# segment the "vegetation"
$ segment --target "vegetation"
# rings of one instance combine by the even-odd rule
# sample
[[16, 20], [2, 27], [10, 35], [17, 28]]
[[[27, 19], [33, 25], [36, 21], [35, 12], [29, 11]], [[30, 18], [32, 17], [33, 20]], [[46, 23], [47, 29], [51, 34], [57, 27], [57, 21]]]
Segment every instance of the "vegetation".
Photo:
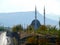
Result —
[[4, 26], [0, 26], [0, 31], [7, 31], [7, 30]]
[[30, 45], [28, 44], [33, 45], [49, 45], [49, 43], [47, 39], [43, 37], [40, 39], [36, 36], [32, 36], [34, 37], [31, 37], [27, 39], [27, 43], [25, 44]]
[[21, 32], [22, 31], [28, 33], [33, 33], [33, 32], [38, 34], [47, 35], [58, 35], [59, 37], [60, 33], [60, 29], [59, 31], [55, 26], [47, 25], [48, 26], [41, 25], [37, 30], [33, 30], [35, 29], [31, 26], [28, 26], [27, 29], [23, 30], [23, 27], [20, 25], [15, 25], [17, 26], [13, 26], [12, 31], [15, 32]]
[[[12, 27], [12, 32], [16, 32], [19, 33], [17, 32], [21, 33], [24, 32], [22, 33], [33, 34], [37, 34], [46, 35], [44, 36], [48, 35], [57, 37], [56, 42], [57, 44], [60, 43], [60, 31], [57, 27], [56, 29], [56, 26], [47, 25], [47, 26], [42, 25], [36, 30], [35, 31], [32, 25], [31, 27], [31, 25], [26, 28], [28, 29], [23, 30], [23, 28], [21, 24], [17, 25], [16, 25]], [[41, 45], [46, 45], [44, 44], [49, 45], [48, 39], [47, 39], [44, 37], [42, 37], [41, 41], [40, 39], [35, 36], [37, 35], [35, 35], [32, 37], [27, 39], [27, 44], [26, 45], [32, 44], [30, 45], [36, 45], [37, 43]], [[19, 42], [17, 42], [15, 37], [13, 37], [13, 40], [16, 44], [15, 45], [18, 43]], [[0, 27], [0, 31], [4, 30], [3, 31], [6, 29], [4, 27]], [[37, 39], [38, 39], [38, 40], [37, 41]]]
[[14, 36], [13, 41], [14, 45], [18, 45], [18, 43], [15, 37]]
[[12, 27], [12, 31], [14, 36], [13, 37], [13, 42], [16, 44], [14, 45], [18, 45], [20, 40], [18, 39], [20, 39], [20, 35], [23, 30], [23, 27], [21, 25], [17, 25]]
[[57, 35], [59, 31], [58, 29], [49, 25], [48, 26], [44, 26], [42, 25], [37, 31], [36, 29], [36, 33], [40, 34], [49, 35]]
[[28, 26], [26, 31], [27, 33], [31, 33], [35, 31], [34, 30], [33, 26], [29, 25], [31, 26]]
[[36, 36], [34, 36], [32, 37], [27, 39], [27, 43], [26, 44], [36, 45], [40, 44], [39, 43], [37, 39]]
[[15, 32], [21, 32], [23, 29], [24, 28], [20, 25], [15, 25], [17, 26], [13, 26], [12, 31]]
[[[37, 34], [46, 35], [44, 36], [48, 35], [56, 37], [58, 39], [55, 39], [57, 44], [59, 44], [60, 43], [59, 39], [60, 41], [60, 30], [58, 30], [55, 26], [47, 25], [48, 26], [41, 25], [43, 26], [39, 27], [40, 28], [36, 30], [32, 30]], [[38, 44], [43, 45], [51, 45], [53, 44], [49, 42], [49, 39], [47, 39], [44, 37], [40, 38], [42, 39], [38, 39]], [[30, 45], [36, 44], [37, 44], [37, 43], [36, 39], [38, 38], [32, 37], [28, 39], [27, 42], [28, 42], [27, 45], [32, 44]]]

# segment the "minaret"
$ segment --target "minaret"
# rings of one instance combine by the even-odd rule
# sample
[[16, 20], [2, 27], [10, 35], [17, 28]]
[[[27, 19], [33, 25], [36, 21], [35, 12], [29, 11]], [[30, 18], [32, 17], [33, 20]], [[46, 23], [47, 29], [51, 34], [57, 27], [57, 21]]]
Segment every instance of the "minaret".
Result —
[[60, 17], [59, 19], [59, 31], [60, 29]]
[[37, 18], [37, 10], [35, 5], [35, 21]]
[[37, 17], [37, 10], [35, 5], [35, 31], [37, 28], [37, 21], [36, 23]]
[[45, 24], [45, 5], [44, 7], [44, 26]]

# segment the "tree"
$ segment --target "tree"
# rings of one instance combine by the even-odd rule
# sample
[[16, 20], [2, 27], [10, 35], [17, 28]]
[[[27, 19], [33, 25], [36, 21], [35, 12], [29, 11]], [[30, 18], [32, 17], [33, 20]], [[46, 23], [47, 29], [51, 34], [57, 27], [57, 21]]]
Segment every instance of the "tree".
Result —
[[2, 26], [0, 26], [0, 31], [5, 31], [4, 27]]
[[47, 27], [45, 25], [41, 25], [39, 29], [42, 30], [47, 30]]
[[[15, 36], [16, 41], [18, 41], [18, 45], [20, 44], [20, 38], [21, 32], [23, 29], [24, 28], [20, 25], [17, 25], [12, 28], [13, 34], [12, 34], [14, 38]], [[18, 32], [19, 32], [19, 33], [18, 34]], [[14, 41], [15, 41], [15, 40], [14, 39]]]
[[40, 34], [45, 34], [47, 30], [47, 27], [43, 25], [42, 24], [36, 32]]
[[31, 25], [27, 27], [27, 31], [31, 33], [32, 32], [34, 31], [33, 25], [32, 27]]
[[58, 33], [58, 28], [57, 30], [56, 26], [47, 25], [48, 33], [49, 33], [53, 35], [57, 35]]
[[13, 27], [12, 30], [14, 32], [19, 32], [23, 30], [23, 27], [21, 25], [17, 25]]

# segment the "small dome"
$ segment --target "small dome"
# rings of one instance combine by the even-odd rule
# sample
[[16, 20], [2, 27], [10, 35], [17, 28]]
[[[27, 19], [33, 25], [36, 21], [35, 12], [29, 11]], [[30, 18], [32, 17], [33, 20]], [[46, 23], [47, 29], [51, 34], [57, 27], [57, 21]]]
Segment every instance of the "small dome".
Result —
[[39, 21], [40, 20], [35, 19], [37, 20], [33, 20], [31, 24], [34, 28], [34, 29], [38, 29], [41, 25]]

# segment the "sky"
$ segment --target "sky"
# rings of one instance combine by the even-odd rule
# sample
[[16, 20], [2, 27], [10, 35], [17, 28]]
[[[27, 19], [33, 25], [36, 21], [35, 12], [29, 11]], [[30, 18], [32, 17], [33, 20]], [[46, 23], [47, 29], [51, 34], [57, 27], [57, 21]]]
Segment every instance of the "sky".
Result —
[[[42, 14], [43, 16], [43, 10], [45, 5], [46, 13], [47, 16], [46, 17], [56, 20], [58, 20], [58, 19], [60, 15], [60, 0], [0, 0], [0, 13], [5, 13], [18, 12], [23, 12], [30, 11], [34, 11], [35, 7], [35, 5], [36, 5], [38, 12]], [[52, 17], [52, 15], [55, 16], [56, 18]], [[56, 16], [57, 16], [58, 17], [56, 17]]]

